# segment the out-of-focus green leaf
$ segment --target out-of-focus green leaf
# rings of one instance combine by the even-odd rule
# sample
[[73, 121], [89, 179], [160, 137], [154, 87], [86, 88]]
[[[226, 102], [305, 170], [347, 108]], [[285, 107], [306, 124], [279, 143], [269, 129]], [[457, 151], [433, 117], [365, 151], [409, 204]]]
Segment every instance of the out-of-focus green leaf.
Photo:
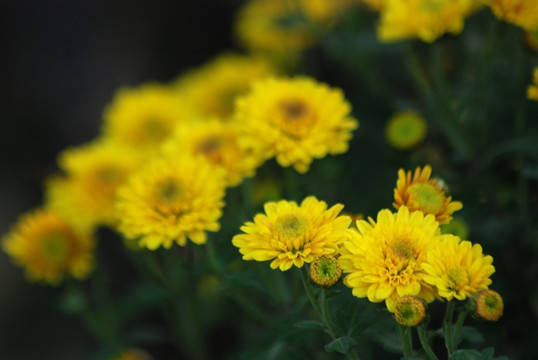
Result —
[[325, 330], [325, 328], [326, 328], [324, 324], [318, 321], [310, 320], [304, 320], [306, 321], [301, 321], [294, 324], [295, 327], [305, 329], [312, 329]]
[[344, 336], [336, 339], [325, 345], [325, 349], [327, 352], [331, 352], [335, 351], [341, 353], [345, 353], [349, 350], [350, 346], [357, 344], [356, 340], [348, 336]]

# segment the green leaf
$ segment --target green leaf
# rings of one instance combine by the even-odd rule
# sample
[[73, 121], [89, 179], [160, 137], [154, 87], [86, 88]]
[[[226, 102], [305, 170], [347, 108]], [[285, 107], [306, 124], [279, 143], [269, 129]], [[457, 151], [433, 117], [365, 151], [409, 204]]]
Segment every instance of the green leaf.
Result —
[[358, 342], [352, 338], [348, 336], [344, 336], [336, 339], [329, 343], [325, 345], [325, 349], [327, 352], [331, 352], [335, 351], [344, 354], [349, 350], [350, 346], [354, 345]]
[[494, 352], [493, 348], [486, 348], [480, 352], [476, 350], [466, 349], [458, 350], [453, 353], [449, 358], [449, 360], [508, 360], [506, 356], [494, 357]]
[[483, 336], [476, 328], [469, 326], [463, 326], [460, 333], [461, 339], [471, 343], [481, 343], [485, 340]]
[[298, 328], [309, 329], [325, 330], [326, 328], [324, 324], [318, 321], [310, 320], [306, 320], [304, 321], [300, 321], [294, 324], [294, 326]]

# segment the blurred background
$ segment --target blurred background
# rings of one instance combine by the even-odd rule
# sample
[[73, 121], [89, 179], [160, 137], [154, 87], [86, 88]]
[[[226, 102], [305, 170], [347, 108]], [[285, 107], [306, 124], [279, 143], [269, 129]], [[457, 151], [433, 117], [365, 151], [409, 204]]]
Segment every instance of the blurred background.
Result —
[[[169, 81], [187, 69], [200, 65], [223, 50], [233, 48], [231, 23], [235, 9], [241, 2], [232, 0], [170, 1], [166, 0], [121, 2], [115, 1], [58, 1], [9, 0], [0, 2], [0, 60], [1, 64], [0, 131], [0, 233], [4, 235], [21, 214], [42, 204], [43, 180], [56, 170], [56, 156], [62, 149], [89, 141], [99, 133], [103, 109], [120, 86], [134, 86], [151, 80]], [[96, 340], [89, 334], [80, 320], [59, 310], [57, 304], [57, 288], [27, 283], [20, 268], [13, 266], [6, 253], [0, 252], [0, 359], [73, 359], [96, 350]]]

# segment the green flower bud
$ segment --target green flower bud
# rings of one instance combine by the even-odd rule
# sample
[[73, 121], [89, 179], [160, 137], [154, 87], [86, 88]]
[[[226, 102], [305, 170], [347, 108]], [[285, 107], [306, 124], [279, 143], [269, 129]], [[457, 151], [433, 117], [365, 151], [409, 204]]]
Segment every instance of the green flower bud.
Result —
[[310, 266], [310, 278], [313, 283], [320, 286], [325, 287], [330, 287], [337, 283], [340, 279], [342, 274], [342, 270], [340, 265], [336, 258], [330, 255], [321, 255], [314, 258]]
[[412, 327], [419, 325], [425, 319], [427, 314], [427, 310], [425, 301], [421, 298], [416, 296], [407, 295], [399, 298], [396, 304], [394, 313], [396, 321], [403, 326]]
[[496, 321], [502, 316], [504, 308], [504, 304], [501, 295], [493, 290], [485, 289], [478, 292], [471, 297], [470, 302], [470, 306], [474, 314], [479, 317], [486, 320], [491, 321]]

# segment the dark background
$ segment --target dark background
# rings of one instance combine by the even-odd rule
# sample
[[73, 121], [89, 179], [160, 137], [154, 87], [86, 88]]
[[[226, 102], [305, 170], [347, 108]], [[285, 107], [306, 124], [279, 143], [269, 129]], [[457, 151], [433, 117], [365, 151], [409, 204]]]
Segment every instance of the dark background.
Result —
[[[233, 14], [241, 2], [237, 0], [165, 1], [47, 1], [0, 1], [0, 91], [0, 234], [5, 234], [20, 214], [41, 205], [43, 193], [42, 181], [56, 169], [56, 156], [62, 149], [91, 140], [99, 133], [103, 109], [120, 86], [134, 86], [151, 80], [168, 81], [189, 68], [198, 66], [224, 50], [234, 49], [232, 30]], [[4, 252], [0, 252], [0, 359], [74, 359], [94, 351], [97, 343], [78, 318], [60, 311], [57, 304], [57, 289], [25, 282], [21, 268], [13, 266]]]

